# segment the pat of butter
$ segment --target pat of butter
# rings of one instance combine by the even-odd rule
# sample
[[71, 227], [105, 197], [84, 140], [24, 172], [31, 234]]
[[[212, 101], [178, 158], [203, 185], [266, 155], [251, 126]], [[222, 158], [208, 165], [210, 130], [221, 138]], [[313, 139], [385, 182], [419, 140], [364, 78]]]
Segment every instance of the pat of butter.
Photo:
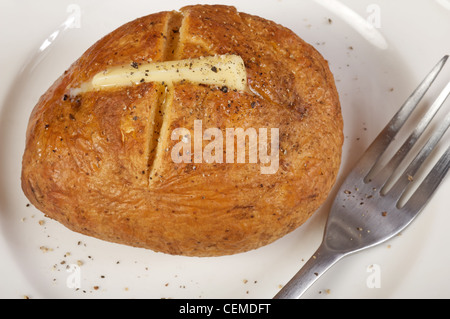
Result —
[[243, 91], [246, 89], [247, 81], [246, 69], [243, 61], [241, 57], [236, 55], [217, 55], [192, 59], [158, 62], [139, 65], [135, 63], [125, 66], [119, 66], [111, 68], [99, 73], [94, 76], [91, 83], [87, 84], [80, 88], [82, 91], [92, 89], [92, 90], [134, 85], [146, 82], [155, 82], [169, 85], [177, 82], [186, 81], [198, 84], [225, 86], [229, 89]]

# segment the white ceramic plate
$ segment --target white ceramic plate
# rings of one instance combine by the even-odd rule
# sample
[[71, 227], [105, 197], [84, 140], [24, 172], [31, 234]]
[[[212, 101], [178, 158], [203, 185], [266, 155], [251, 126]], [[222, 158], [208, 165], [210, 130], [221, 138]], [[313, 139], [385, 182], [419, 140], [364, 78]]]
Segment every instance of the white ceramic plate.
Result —
[[[26, 126], [32, 109], [39, 97], [66, 68], [98, 39], [122, 24], [137, 17], [163, 10], [177, 9], [191, 1], [111, 1], [63, 0], [19, 1], [3, 0], [0, 5], [1, 50], [0, 125], [0, 297], [5, 298], [174, 298], [272, 298], [313, 253], [320, 242], [330, 200], [304, 225], [289, 235], [266, 247], [238, 255], [214, 258], [194, 258], [171, 256], [109, 243], [75, 233], [48, 219], [28, 203], [20, 188], [20, 173]], [[268, 18], [290, 28], [306, 41], [314, 45], [327, 59], [336, 78], [345, 120], [345, 140], [343, 162], [338, 183], [375, 136], [432, 66], [445, 54], [450, 54], [450, 0], [392, 1], [259, 0], [255, 1], [216, 1], [237, 6], [238, 10]], [[306, 294], [305, 298], [450, 298], [448, 265], [450, 261], [448, 250], [450, 217], [448, 213], [450, 182], [448, 177], [419, 218], [400, 236], [382, 245], [348, 257], [329, 270]], [[447, 66], [436, 83], [436, 90], [450, 79], [450, 66]], [[79, 278], [80, 289], [73, 288]], [[209, 1], [195, 1], [192, 3], [213, 3]]]

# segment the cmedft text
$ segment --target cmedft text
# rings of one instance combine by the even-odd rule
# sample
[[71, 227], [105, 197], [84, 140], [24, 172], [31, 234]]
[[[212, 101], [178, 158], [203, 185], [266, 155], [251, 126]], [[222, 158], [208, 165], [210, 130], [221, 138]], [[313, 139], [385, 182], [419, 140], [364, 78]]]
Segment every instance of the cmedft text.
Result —
[[266, 304], [244, 303], [245, 304], [237, 303], [230, 303], [224, 304], [222, 308], [216, 307], [212, 305], [194, 305], [187, 303], [184, 305], [180, 306], [179, 311], [180, 314], [203, 314], [209, 317], [214, 312], [222, 312], [226, 314], [268, 314], [270, 304]]
[[257, 313], [260, 314], [265, 313], [265, 314], [269, 313], [269, 308], [270, 304], [237, 304], [233, 303], [231, 304], [225, 304], [223, 307], [223, 312], [225, 313], [240, 314], [253, 314]]

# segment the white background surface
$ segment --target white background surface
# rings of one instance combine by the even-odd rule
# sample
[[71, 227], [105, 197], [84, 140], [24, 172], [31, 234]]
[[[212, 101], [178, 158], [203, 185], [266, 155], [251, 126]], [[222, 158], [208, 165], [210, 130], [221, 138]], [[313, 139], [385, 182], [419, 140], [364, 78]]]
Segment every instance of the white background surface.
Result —
[[[20, 188], [20, 172], [26, 127], [30, 113], [37, 100], [61, 73], [92, 44], [101, 37], [129, 20], [163, 10], [175, 10], [189, 3], [215, 3], [207, 1], [101, 1], [1, 0], [0, 5], [0, 28], [1, 32], [0, 71], [0, 298], [136, 298], [272, 298], [313, 253], [320, 242], [330, 200], [304, 225], [289, 235], [266, 247], [239, 255], [214, 258], [191, 258], [166, 255], [105, 242], [75, 233], [48, 219], [28, 203]], [[344, 155], [339, 182], [354, 162], [423, 77], [444, 54], [450, 54], [450, 0], [340, 1], [343, 6], [329, 7], [328, 1], [261, 0], [256, 1], [215, 1], [219, 3], [235, 5], [239, 10], [273, 20], [291, 29], [318, 49], [328, 61], [335, 76], [341, 100], [345, 124]], [[347, 257], [332, 268], [305, 294], [304, 298], [450, 298], [448, 265], [450, 261], [449, 203], [450, 178], [447, 178], [430, 203], [416, 221], [398, 237], [375, 248]], [[80, 270], [80, 289], [68, 288], [67, 279], [75, 273], [66, 272], [67, 265], [82, 263]], [[447, 65], [425, 102], [450, 79], [450, 65]], [[370, 288], [366, 281], [373, 274], [371, 264], [378, 270], [379, 287]], [[77, 18], [71, 28], [60, 28], [61, 24], [71, 16]], [[42, 53], [43, 43], [49, 44]], [[46, 253], [40, 247], [49, 248]]]

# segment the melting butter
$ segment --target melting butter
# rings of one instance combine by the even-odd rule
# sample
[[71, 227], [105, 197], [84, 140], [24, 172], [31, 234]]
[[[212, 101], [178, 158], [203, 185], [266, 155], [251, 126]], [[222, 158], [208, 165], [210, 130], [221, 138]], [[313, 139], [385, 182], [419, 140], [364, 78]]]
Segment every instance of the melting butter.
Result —
[[215, 85], [227, 88], [231, 90], [245, 91], [247, 84], [247, 76], [244, 62], [239, 55], [219, 55], [190, 59], [171, 61], [158, 62], [138, 65], [136, 62], [129, 65], [113, 67], [97, 74], [93, 78], [91, 82], [83, 83], [80, 87], [71, 90], [71, 94], [74, 95], [88, 91], [103, 89], [135, 85], [148, 82], [155, 82], [170, 85], [177, 82], [186, 81], [198, 84]]

